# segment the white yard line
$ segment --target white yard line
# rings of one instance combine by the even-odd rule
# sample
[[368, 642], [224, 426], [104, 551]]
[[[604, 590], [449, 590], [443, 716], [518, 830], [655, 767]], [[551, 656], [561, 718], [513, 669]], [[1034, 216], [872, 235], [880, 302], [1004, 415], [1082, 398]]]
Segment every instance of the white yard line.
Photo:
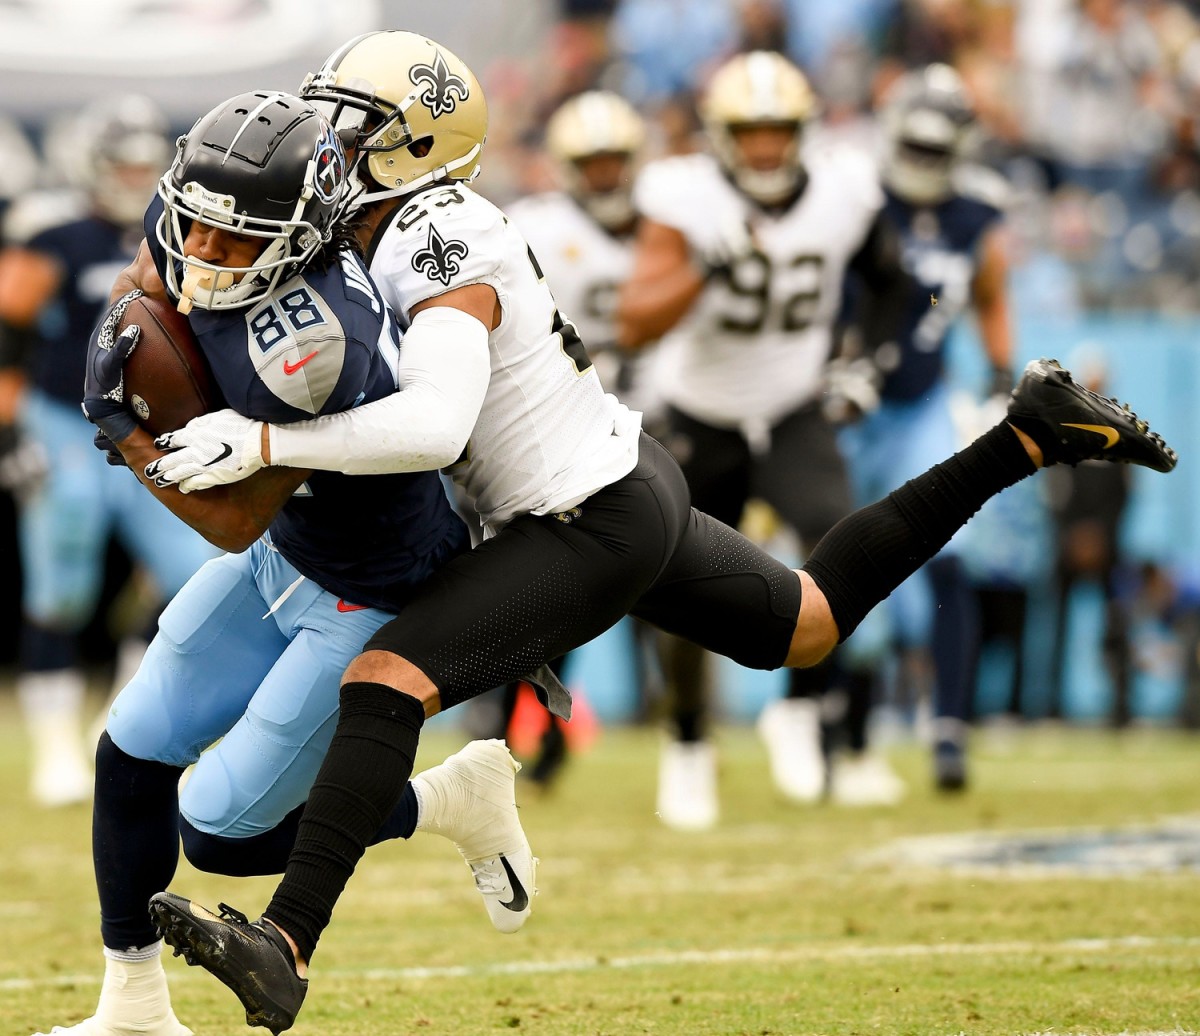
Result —
[[[1134, 936], [1110, 939], [1081, 939], [1050, 942], [1018, 941], [962, 944], [956, 943], [860, 946], [805, 945], [787, 948], [750, 948], [662, 952], [629, 956], [575, 958], [563, 960], [534, 960], [459, 966], [319, 970], [319, 980], [346, 979], [392, 982], [408, 980], [477, 978], [499, 975], [573, 973], [611, 969], [635, 969], [684, 965], [768, 964], [801, 961], [864, 960], [969, 955], [1021, 956], [1052, 953], [1103, 953], [1128, 949], [1200, 947], [1200, 938], [1157, 938]], [[43, 978], [15, 978], [0, 981], [0, 992], [75, 985], [99, 985], [102, 976], [99, 967], [94, 974], [47, 976]], [[191, 970], [171, 974], [172, 981], [204, 977]]]

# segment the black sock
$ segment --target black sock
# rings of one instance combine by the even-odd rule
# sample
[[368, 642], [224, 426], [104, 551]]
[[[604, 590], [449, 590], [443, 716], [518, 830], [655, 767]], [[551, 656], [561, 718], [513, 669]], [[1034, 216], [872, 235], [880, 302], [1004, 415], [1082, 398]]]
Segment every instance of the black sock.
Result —
[[788, 671], [788, 684], [785, 694], [785, 699], [819, 699], [830, 689], [835, 671], [833, 654], [815, 666], [804, 668], [794, 668]]
[[842, 519], [816, 546], [804, 568], [825, 595], [838, 628], [840, 641], [845, 641], [870, 610], [941, 549], [950, 538], [989, 498], [1037, 470], [1014, 432], [1007, 424], [998, 425], [966, 448], [881, 500]]
[[867, 747], [867, 729], [874, 688], [874, 675], [867, 671], [854, 671], [846, 674], [846, 683], [847, 705], [845, 720], [846, 745], [850, 752], [857, 754], [864, 752]]
[[295, 841], [303, 808], [303, 804], [291, 811], [276, 827], [252, 836], [244, 837], [222, 836], [199, 830], [181, 815], [179, 823], [179, 830], [186, 858], [197, 870], [230, 876], [253, 876], [283, 873]]
[[[293, 810], [275, 827], [256, 835], [245, 837], [220, 836], [199, 830], [181, 816], [179, 824], [185, 854], [189, 862], [198, 870], [231, 876], [254, 876], [284, 873], [297, 837], [300, 822], [305, 806], [301, 804]], [[373, 845], [386, 840], [410, 838], [415, 831], [417, 819], [417, 801], [410, 782], [406, 786], [399, 804], [369, 843]]]
[[93, 858], [101, 911], [101, 930], [104, 946], [120, 950], [150, 946], [160, 938], [148, 912], [149, 897], [168, 888], [178, 864], [178, 784], [183, 768], [131, 757], [115, 745], [106, 730], [97, 744], [92, 840]]
[[283, 878], [264, 914], [293, 938], [304, 961], [310, 960], [335, 904], [366, 848], [398, 805], [411, 774], [424, 714], [420, 701], [383, 684], [360, 682], [344, 684], [340, 694], [340, 712], [335, 734], [304, 809], [293, 850]]

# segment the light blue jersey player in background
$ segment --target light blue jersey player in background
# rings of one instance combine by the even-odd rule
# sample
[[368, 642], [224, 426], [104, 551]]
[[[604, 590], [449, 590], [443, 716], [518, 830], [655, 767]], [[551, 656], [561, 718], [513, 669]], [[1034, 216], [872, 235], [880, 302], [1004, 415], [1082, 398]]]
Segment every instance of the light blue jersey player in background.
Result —
[[[453, 511], [436, 471], [365, 476], [278, 469], [212, 496], [155, 487], [143, 469], [162, 453], [135, 423], [125, 398], [123, 362], [137, 346], [137, 326], [115, 333], [129, 303], [143, 288], [184, 308], [225, 403], [253, 420], [289, 421], [347, 409], [394, 394], [398, 386], [399, 330], [351, 244], [352, 229], [336, 222], [346, 196], [346, 159], [334, 129], [310, 105], [289, 94], [254, 92], [233, 97], [200, 119], [184, 139], [145, 216], [145, 243], [113, 292], [123, 292], [97, 328], [89, 355], [84, 411], [158, 500], [229, 553], [208, 562], [167, 605], [141, 668], [114, 701], [97, 750], [92, 839], [107, 970], [95, 1015], [59, 1033], [81, 1036], [190, 1036], [173, 1012], [147, 900], [174, 877], [181, 833], [189, 859], [199, 868], [237, 876], [281, 872], [293, 843], [296, 821], [336, 725], [340, 676], [369, 637], [407, 604], [430, 573], [469, 547], [466, 526]], [[494, 843], [472, 850], [473, 832], [518, 843], [512, 861], [532, 887], [532, 863], [512, 798], [516, 767], [502, 742], [474, 742], [445, 763], [417, 775], [379, 839], [410, 836], [418, 826], [452, 838], [468, 860], [497, 854]], [[514, 932], [529, 912], [499, 911], [497, 926]], [[195, 763], [182, 792], [179, 776]], [[135, 480], [122, 470], [108, 477]]]
[[[1010, 329], [1005, 281], [1007, 264], [1001, 240], [998, 177], [962, 162], [976, 121], [959, 75], [947, 65], [932, 65], [902, 78], [882, 114], [887, 144], [883, 168], [887, 213], [902, 236], [905, 266], [915, 282], [910, 308], [896, 337], [872, 356], [880, 377], [880, 407], [842, 432], [859, 504], [885, 494], [927, 469], [957, 438], [946, 380], [946, 343], [951, 328], [968, 307], [974, 309], [984, 350], [993, 370], [992, 394], [1005, 397], [1012, 388]], [[965, 746], [975, 636], [973, 592], [958, 554], [958, 536], [924, 567], [925, 585], [912, 578], [885, 605], [901, 650], [930, 642], [934, 671], [934, 766], [936, 787], [949, 791], [965, 787]]]
[[[28, 481], [17, 494], [23, 583], [18, 695], [27, 723], [33, 756], [31, 794], [44, 807], [87, 801], [92, 794], [91, 756], [95, 743], [85, 744], [83, 717], [86, 683], [78, 655], [78, 635], [92, 618], [101, 596], [108, 538], [115, 534], [131, 558], [150, 575], [160, 601], [168, 600], [215, 551], [194, 532], [150, 499], [131, 477], [115, 477], [92, 446], [93, 431], [78, 411], [88, 336], [106, 307], [114, 279], [136, 254], [146, 202], [172, 154], [164, 115], [149, 100], [136, 94], [104, 99], [81, 114], [79, 126], [90, 177], [82, 206], [70, 197], [29, 196], [12, 211], [34, 210], [53, 221], [5, 249], [0, 263], [0, 366], [25, 371], [10, 444], [23, 440], [54, 461], [42, 478]], [[117, 678], [131, 674], [150, 635], [139, 632], [122, 649]]]

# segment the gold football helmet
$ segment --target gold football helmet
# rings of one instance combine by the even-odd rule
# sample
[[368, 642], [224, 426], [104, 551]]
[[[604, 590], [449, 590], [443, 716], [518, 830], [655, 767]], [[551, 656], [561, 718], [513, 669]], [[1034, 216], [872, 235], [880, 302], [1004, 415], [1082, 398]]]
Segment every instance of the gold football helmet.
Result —
[[377, 31], [358, 36], [337, 49], [318, 71], [306, 76], [299, 94], [330, 118], [349, 152], [364, 184], [355, 204], [406, 195], [428, 184], [443, 180], [471, 181], [477, 174], [487, 129], [487, 105], [479, 82], [465, 63], [445, 47], [419, 34], [401, 31]]
[[[632, 223], [634, 212], [631, 195], [633, 163], [645, 140], [645, 126], [642, 119], [629, 103], [617, 94], [606, 91], [588, 91], [566, 101], [551, 117], [546, 128], [546, 149], [558, 164], [566, 189], [595, 220], [610, 231], [616, 231]], [[609, 169], [607, 182], [598, 182], [595, 174], [587, 168], [588, 162], [601, 156], [611, 156], [618, 161]]]
[[[753, 51], [735, 56], [715, 71], [700, 103], [700, 115], [715, 155], [737, 187], [760, 204], [771, 205], [781, 203], [798, 190], [805, 174], [801, 158], [804, 127], [818, 112], [818, 102], [804, 75], [795, 65], [778, 53], [766, 51]], [[791, 127], [792, 138], [778, 167], [768, 170], [751, 168], [747, 165], [736, 138], [737, 129], [758, 126]]]

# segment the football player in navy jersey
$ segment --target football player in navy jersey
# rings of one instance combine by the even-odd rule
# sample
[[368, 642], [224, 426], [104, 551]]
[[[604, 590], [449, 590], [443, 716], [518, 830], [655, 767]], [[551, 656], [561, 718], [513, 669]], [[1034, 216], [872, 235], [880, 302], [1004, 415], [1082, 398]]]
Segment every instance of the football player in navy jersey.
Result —
[[[444, 564], [351, 663], [342, 683], [336, 731], [309, 796], [282, 882], [258, 921], [228, 909], [218, 916], [174, 893], [155, 894], [150, 909], [166, 939], [236, 992], [249, 1023], [280, 1032], [292, 1026], [308, 989], [307, 964], [360, 857], [404, 796], [424, 720], [585, 643], [629, 613], [758, 669], [813, 666], [851, 633], [863, 616], [936, 551], [989, 498], [1045, 465], [1099, 455], [1171, 470], [1176, 454], [1131, 413], [1082, 389], [1052, 360], [1030, 364], [1003, 419], [971, 445], [877, 503], [843, 519], [816, 545], [803, 570], [792, 571], [728, 527], [691, 507], [686, 481], [668, 452], [640, 431], [640, 417], [604, 392], [572, 323], [558, 310], [535, 255], [503, 213], [470, 189], [487, 133], [487, 106], [471, 69], [445, 47], [411, 32], [367, 33], [338, 48], [301, 91], [355, 139], [354, 173], [372, 277], [406, 326], [398, 393], [341, 413], [280, 426], [220, 410], [159, 439], [177, 450], [149, 464], [153, 479], [190, 491], [226, 487], [271, 466], [343, 471], [364, 475], [446, 466], [474, 501], [488, 535], [480, 545]], [[497, 875], [503, 894], [521, 902], [525, 891], [511, 872]], [[550, 695], [555, 710], [569, 713], [568, 702]]]
[[[975, 310], [981, 341], [992, 371], [989, 390], [1002, 401], [1013, 387], [1011, 335], [1006, 290], [1007, 264], [1002, 235], [1002, 184], [995, 174], [962, 161], [977, 125], [961, 79], [951, 67], [937, 63], [903, 77], [881, 115], [887, 141], [883, 167], [886, 212], [903, 239], [903, 262], [913, 281], [911, 299], [897, 332], [868, 359], [879, 372], [880, 407], [842, 432], [860, 503], [875, 499], [928, 468], [955, 437], [945, 376], [948, 332], [967, 308]], [[942, 790], [960, 790], [966, 782], [965, 748], [975, 630], [973, 594], [956, 546], [958, 536], [924, 566], [926, 585], [912, 579], [887, 602], [895, 638], [902, 648], [930, 643], [935, 675], [934, 783]]]
[[[372, 633], [407, 605], [422, 580], [468, 547], [468, 535], [434, 471], [366, 476], [278, 469], [222, 493], [187, 496], [140, 478], [162, 503], [229, 553], [208, 562], [168, 604], [143, 663], [112, 705], [98, 748], [92, 837], [107, 974], [95, 1015], [63, 1032], [83, 1036], [180, 1036], [189, 1032], [173, 1014], [147, 901], [174, 875], [180, 838], [197, 867], [237, 875], [279, 872], [286, 861], [298, 816], [337, 720], [339, 676]], [[336, 222], [347, 186], [344, 151], [330, 124], [309, 105], [288, 94], [254, 92], [233, 97], [201, 118], [184, 138], [145, 216], [145, 241], [135, 261], [117, 280], [116, 301], [97, 329], [89, 353], [83, 410], [138, 474], [162, 453], [136, 424], [124, 396], [123, 362], [137, 346], [137, 325], [114, 334], [130, 302], [146, 291], [184, 307], [224, 400], [250, 418], [283, 421], [350, 408], [395, 393], [399, 330], [353, 248], [349, 229]], [[449, 760], [415, 777], [405, 803], [375, 832], [378, 839], [410, 836], [418, 827], [451, 837], [466, 857], [496, 927], [514, 932], [528, 916], [535, 864], [516, 815], [512, 786], [517, 766], [501, 741], [474, 742]], [[495, 894], [494, 871], [512, 874], [529, 892], [522, 904]], [[181, 793], [178, 778], [196, 764]]]
[[[79, 390], [89, 332], [104, 311], [114, 279], [136, 252], [145, 205], [171, 155], [165, 117], [147, 98], [125, 94], [99, 102], [80, 115], [80, 130], [92, 176], [82, 212], [77, 199], [54, 205], [42, 194], [18, 202], [11, 223], [14, 230], [37, 219], [53, 220], [39, 229], [26, 225], [21, 238], [0, 255], [0, 365], [24, 370], [24, 387], [15, 403], [17, 423], [8, 430], [55, 463], [42, 477], [26, 481], [17, 497], [23, 577], [18, 695], [27, 723], [33, 755], [31, 793], [38, 804], [56, 806], [88, 800], [92, 791], [91, 765], [82, 722], [86, 683], [78, 655], [78, 635], [94, 614], [102, 589], [107, 541], [115, 534], [131, 558], [146, 569], [163, 601], [172, 596], [214, 551], [174, 516], [157, 507], [128, 479], [112, 479], [101, 458], [90, 446], [92, 432], [78, 411]], [[118, 677], [131, 673], [145, 644], [140, 631], [119, 652]]]

